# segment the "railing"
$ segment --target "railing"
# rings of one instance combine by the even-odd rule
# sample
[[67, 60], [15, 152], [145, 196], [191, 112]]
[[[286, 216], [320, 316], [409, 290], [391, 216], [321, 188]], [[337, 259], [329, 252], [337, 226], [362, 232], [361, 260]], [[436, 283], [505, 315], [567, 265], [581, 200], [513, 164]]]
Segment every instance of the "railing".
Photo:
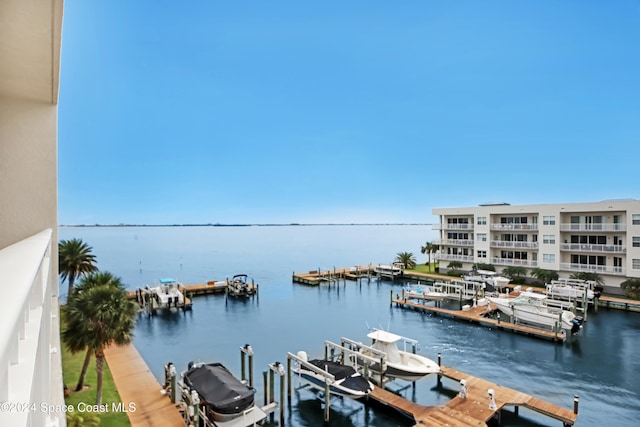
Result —
[[525, 230], [525, 231], [529, 230], [531, 231], [538, 230], [538, 224], [508, 224], [496, 223], [492, 223], [490, 227], [491, 230], [501, 231], [504, 230]]
[[65, 414], [59, 409], [50, 414], [48, 410], [52, 405], [64, 404], [61, 367], [52, 362], [52, 358], [59, 364], [59, 350], [51, 345], [58, 342], [59, 332], [57, 300], [51, 290], [59, 285], [56, 279], [49, 277], [51, 258], [51, 241], [52, 231], [48, 229], [0, 251], [0, 284], [3, 288], [3, 306], [0, 314], [0, 397], [3, 406], [0, 416], [0, 426], [66, 426]]
[[569, 244], [560, 244], [560, 250], [564, 251], [587, 252], [596, 252], [617, 253], [622, 254], [626, 253], [626, 246], [620, 245], [606, 245], [586, 244], [582, 244], [573, 243]]
[[505, 258], [493, 257], [492, 260], [492, 264], [499, 265], [517, 266], [530, 267], [537, 267], [538, 263], [534, 260], [527, 260], [517, 259]]
[[502, 248], [515, 248], [534, 249], [538, 249], [538, 242], [511, 241], [499, 241], [493, 240], [489, 243], [491, 247]]
[[440, 254], [438, 259], [441, 260], [451, 261], [470, 262], [474, 262], [474, 256], [464, 255], [444, 254]]
[[560, 231], [626, 231], [626, 224], [612, 223], [561, 223], [560, 226]]
[[470, 223], [468, 224], [434, 224], [433, 226], [433, 230], [473, 230], [474, 228], [474, 224]]
[[435, 241], [437, 242], [434, 243], [438, 245], [451, 246], [474, 246], [474, 242], [473, 240], [453, 239], [443, 239]]
[[618, 267], [602, 265], [583, 264], [573, 263], [560, 263], [560, 269], [565, 271], [582, 272], [590, 272], [625, 276], [625, 269], [622, 267]]

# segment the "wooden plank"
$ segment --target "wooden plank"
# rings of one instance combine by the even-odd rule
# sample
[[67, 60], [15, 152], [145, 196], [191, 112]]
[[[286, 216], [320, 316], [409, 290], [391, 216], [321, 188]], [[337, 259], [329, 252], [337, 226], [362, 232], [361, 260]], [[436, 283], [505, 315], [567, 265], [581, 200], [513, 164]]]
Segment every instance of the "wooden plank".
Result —
[[184, 427], [184, 422], [182, 416], [176, 406], [172, 404], [168, 396], [161, 393], [161, 387], [133, 345], [129, 344], [124, 346], [111, 346], [105, 349], [105, 357], [124, 407], [127, 408], [130, 403], [135, 404], [135, 411], [126, 412], [132, 427]]

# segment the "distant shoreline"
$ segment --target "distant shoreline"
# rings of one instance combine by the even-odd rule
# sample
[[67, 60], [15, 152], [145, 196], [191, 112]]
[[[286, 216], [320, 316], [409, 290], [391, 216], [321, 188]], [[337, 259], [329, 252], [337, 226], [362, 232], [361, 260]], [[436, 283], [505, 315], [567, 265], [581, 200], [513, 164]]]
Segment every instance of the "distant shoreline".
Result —
[[84, 224], [60, 224], [59, 227], [76, 228], [117, 227], [239, 227], [262, 226], [337, 226], [420, 226], [429, 226], [434, 224], [428, 223], [285, 223], [263, 223], [241, 224], [223, 224], [217, 223], [215, 224], [94, 224], [90, 225]]

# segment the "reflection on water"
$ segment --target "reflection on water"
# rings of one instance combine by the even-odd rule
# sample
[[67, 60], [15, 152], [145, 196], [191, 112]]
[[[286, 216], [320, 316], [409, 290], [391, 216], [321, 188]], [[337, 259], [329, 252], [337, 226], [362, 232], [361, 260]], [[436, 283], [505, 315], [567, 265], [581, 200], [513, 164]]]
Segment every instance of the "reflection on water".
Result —
[[[274, 361], [285, 362], [287, 352], [306, 351], [311, 358], [324, 356], [324, 340], [336, 342], [342, 337], [367, 342], [368, 327], [380, 327], [419, 340], [420, 353], [434, 359], [441, 353], [443, 364], [470, 374], [541, 398], [568, 409], [572, 408], [574, 394], [580, 397], [579, 426], [636, 426], [640, 412], [640, 353], [637, 349], [640, 327], [640, 314], [601, 309], [596, 313], [590, 312], [584, 327], [577, 337], [559, 344], [432, 315], [390, 306], [390, 293], [401, 293], [402, 283], [375, 280], [306, 287], [291, 283], [291, 272], [389, 262], [399, 250], [417, 253], [432, 231], [426, 227], [344, 227], [237, 227], [232, 230], [221, 227], [117, 229], [111, 234], [102, 229], [62, 229], [60, 238], [80, 237], [95, 248], [101, 267], [126, 278], [126, 282], [135, 287], [163, 276], [179, 276], [170, 267], [174, 263], [184, 283], [201, 283], [242, 272], [249, 272], [259, 285], [259, 298], [226, 301], [224, 295], [194, 297], [193, 311], [139, 316], [134, 339], [136, 347], [156, 377], [162, 381], [163, 365], [171, 360], [181, 372], [189, 361], [222, 362], [236, 375], [240, 375], [240, 347], [249, 342], [254, 349], [258, 396], [263, 396], [262, 372]], [[404, 426], [404, 417], [360, 402], [332, 399], [331, 426]], [[444, 379], [442, 389], [436, 389], [435, 377], [426, 377], [414, 385], [398, 382], [390, 385], [404, 397], [424, 405], [443, 405], [460, 390], [458, 383]], [[289, 426], [322, 426], [323, 412], [321, 400], [308, 389], [292, 395], [291, 409], [285, 417]], [[521, 426], [557, 425], [557, 422], [521, 408], [518, 418], [505, 412], [502, 425]], [[138, 271], [141, 258], [143, 273]]]

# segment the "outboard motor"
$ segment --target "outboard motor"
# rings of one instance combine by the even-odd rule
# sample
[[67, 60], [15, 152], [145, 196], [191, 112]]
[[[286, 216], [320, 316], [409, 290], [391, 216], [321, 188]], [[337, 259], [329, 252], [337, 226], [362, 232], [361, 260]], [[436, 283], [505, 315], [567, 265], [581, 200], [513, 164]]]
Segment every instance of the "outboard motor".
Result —
[[600, 298], [602, 294], [603, 290], [604, 292], [604, 288], [605, 287], [597, 285], [599, 286], [595, 286], [593, 292], [594, 290], [594, 298]]
[[194, 361], [190, 361], [187, 366], [187, 370], [191, 370], [195, 365], [195, 362]]
[[581, 328], [584, 321], [584, 318], [580, 316], [576, 316], [572, 321], [573, 324], [571, 329], [571, 333], [574, 334], [580, 331]]

